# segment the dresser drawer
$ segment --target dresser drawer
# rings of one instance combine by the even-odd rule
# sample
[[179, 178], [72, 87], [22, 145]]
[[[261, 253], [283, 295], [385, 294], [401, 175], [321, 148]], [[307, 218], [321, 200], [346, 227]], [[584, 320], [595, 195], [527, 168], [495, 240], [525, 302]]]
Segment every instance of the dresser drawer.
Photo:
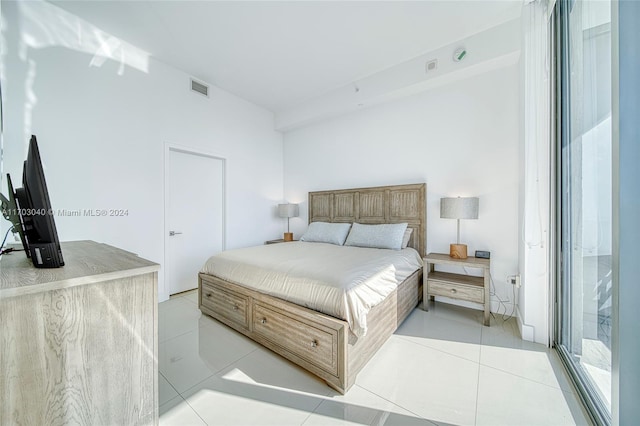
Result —
[[[253, 331], [257, 334], [282, 347], [308, 362], [327, 372], [338, 376], [337, 347], [338, 335], [336, 330], [332, 330], [323, 326], [304, 319], [277, 312], [266, 304], [255, 302], [253, 308]], [[286, 333], [281, 332], [286, 329]]]
[[231, 321], [245, 328], [249, 328], [249, 297], [239, 294], [227, 289], [223, 289], [215, 284], [203, 281], [201, 290], [202, 294], [201, 298], [201, 302], [203, 306], [213, 311], [223, 319]]
[[429, 279], [428, 282], [428, 295], [437, 295], [479, 303], [484, 303], [484, 288], [477, 287]]

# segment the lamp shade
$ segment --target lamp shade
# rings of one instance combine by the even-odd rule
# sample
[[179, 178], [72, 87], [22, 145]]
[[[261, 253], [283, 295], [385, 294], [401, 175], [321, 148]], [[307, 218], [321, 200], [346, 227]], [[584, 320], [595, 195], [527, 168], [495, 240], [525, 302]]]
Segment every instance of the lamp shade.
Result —
[[296, 204], [279, 204], [278, 207], [278, 213], [279, 217], [285, 218], [298, 217], [299, 213], [299, 206]]
[[440, 203], [440, 218], [459, 219], [478, 219], [479, 203], [479, 198], [475, 197], [470, 197], [462, 198], [459, 197], [455, 198], [441, 198]]

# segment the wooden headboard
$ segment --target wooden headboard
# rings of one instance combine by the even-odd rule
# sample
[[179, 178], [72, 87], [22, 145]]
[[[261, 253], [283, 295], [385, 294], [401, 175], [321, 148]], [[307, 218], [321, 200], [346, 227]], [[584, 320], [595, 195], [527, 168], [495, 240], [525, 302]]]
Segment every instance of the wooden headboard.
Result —
[[426, 183], [337, 190], [309, 192], [309, 223], [319, 221], [328, 222], [374, 224], [395, 223], [402, 223], [407, 222], [409, 227], [414, 229], [408, 246], [417, 250], [421, 256], [426, 255]]

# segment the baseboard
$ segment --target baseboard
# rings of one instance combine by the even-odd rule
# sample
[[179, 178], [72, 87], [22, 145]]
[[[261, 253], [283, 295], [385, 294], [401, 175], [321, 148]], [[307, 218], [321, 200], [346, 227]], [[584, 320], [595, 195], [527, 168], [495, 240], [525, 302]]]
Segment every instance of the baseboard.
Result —
[[521, 313], [518, 306], [517, 310], [516, 308], [517, 313], [516, 317], [518, 326], [522, 339], [527, 341], [534, 342], [535, 332], [535, 327], [528, 325], [523, 322]]

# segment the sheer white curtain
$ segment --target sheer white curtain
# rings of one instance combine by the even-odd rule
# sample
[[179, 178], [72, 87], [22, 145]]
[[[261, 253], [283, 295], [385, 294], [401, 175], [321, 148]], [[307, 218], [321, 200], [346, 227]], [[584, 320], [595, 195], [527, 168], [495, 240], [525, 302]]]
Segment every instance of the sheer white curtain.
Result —
[[523, 142], [522, 147], [524, 154], [524, 203], [522, 215], [520, 250], [522, 281], [523, 285], [519, 293], [519, 311], [523, 337], [540, 343], [549, 344], [549, 258], [550, 190], [551, 114], [551, 56], [550, 45], [551, 29], [549, 19], [555, 3], [545, 0], [537, 0], [526, 3], [523, 7], [522, 65], [523, 73]]

